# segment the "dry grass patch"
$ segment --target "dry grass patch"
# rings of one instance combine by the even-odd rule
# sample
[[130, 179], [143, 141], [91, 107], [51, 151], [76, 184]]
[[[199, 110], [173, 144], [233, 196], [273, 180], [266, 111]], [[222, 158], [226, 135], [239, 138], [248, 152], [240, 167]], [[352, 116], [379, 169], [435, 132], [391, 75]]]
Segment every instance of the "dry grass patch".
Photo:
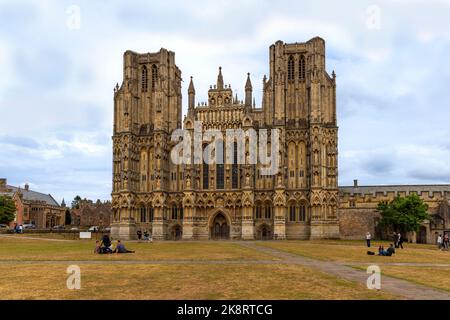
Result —
[[[450, 267], [424, 267], [402, 266], [394, 266], [380, 265], [382, 275], [385, 275], [405, 280], [419, 284], [443, 290], [450, 292]], [[365, 270], [367, 266], [352, 266], [358, 269]]]
[[261, 253], [232, 242], [157, 242], [149, 243], [125, 242], [126, 247], [131, 250], [135, 250], [136, 254], [119, 255], [115, 254], [111, 255], [96, 255], [92, 253], [95, 246], [95, 241], [85, 240], [63, 241], [50, 241], [21, 238], [0, 237], [0, 260], [11, 260], [16, 261], [29, 260], [33, 261], [52, 260], [64, 261], [95, 260], [105, 261], [124, 260], [233, 260], [277, 260], [268, 254]]
[[374, 246], [368, 249], [364, 242], [348, 241], [327, 241], [323, 240], [317, 241], [291, 241], [279, 241], [257, 242], [258, 245], [272, 248], [303, 256], [317, 259], [325, 261], [350, 262], [365, 262], [369, 263], [386, 262], [438, 263], [444, 264], [446, 263], [450, 264], [450, 253], [437, 250], [436, 246], [419, 244], [404, 244], [405, 249], [396, 249], [396, 254], [390, 257], [376, 256], [370, 256], [366, 254], [368, 250], [378, 253], [378, 245], [382, 243], [386, 249], [389, 244], [388, 242], [374, 242]]
[[81, 290], [67, 290], [66, 285], [66, 265], [22, 265], [10, 266], [0, 265], [0, 299], [162, 299], [393, 299], [397, 297], [384, 293], [370, 290], [359, 284], [344, 280], [298, 265], [193, 265], [189, 264], [177, 265], [81, 265]]

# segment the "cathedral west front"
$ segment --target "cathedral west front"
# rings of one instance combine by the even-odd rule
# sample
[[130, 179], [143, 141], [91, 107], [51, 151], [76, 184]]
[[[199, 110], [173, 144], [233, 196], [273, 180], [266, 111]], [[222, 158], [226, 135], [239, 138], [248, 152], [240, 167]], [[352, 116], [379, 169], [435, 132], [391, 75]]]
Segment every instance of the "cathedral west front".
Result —
[[[208, 102], [196, 105], [194, 81], [191, 77], [187, 94], [188, 112], [182, 119], [181, 71], [175, 63], [175, 53], [162, 48], [159, 52], [141, 54], [130, 51], [124, 53], [123, 83], [114, 90], [113, 184], [112, 200], [113, 212], [112, 236], [127, 239], [134, 238], [137, 229], [148, 230], [155, 239], [298, 239], [339, 238], [337, 167], [336, 75], [326, 72], [325, 43], [323, 39], [316, 37], [306, 42], [289, 44], [278, 41], [269, 48], [269, 76], [263, 78], [263, 96], [261, 106], [256, 106], [252, 94], [252, 83], [249, 73], [246, 80], [244, 100], [239, 100], [228, 83], [223, 80], [225, 71], [219, 68], [216, 83], [208, 89]], [[195, 149], [203, 151], [207, 146], [207, 141], [197, 141], [192, 145], [191, 160], [180, 164], [172, 162], [171, 153], [177, 142], [171, 137], [174, 131], [182, 128], [193, 136], [196, 125], [202, 133], [213, 130], [222, 133], [221, 144], [214, 145], [212, 157], [217, 156], [217, 147], [231, 146], [231, 161], [212, 163], [205, 160], [195, 162]], [[267, 155], [275, 159], [276, 167], [273, 174], [261, 174], [265, 164], [245, 162], [253, 151], [248, 134], [228, 142], [227, 130], [267, 132]], [[239, 153], [245, 160], [238, 161]]]

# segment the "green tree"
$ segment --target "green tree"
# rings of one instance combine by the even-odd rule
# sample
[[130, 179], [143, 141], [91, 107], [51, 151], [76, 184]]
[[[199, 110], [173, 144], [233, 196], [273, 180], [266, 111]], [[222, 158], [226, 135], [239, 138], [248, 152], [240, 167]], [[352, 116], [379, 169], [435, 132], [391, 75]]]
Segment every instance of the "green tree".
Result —
[[396, 196], [391, 202], [380, 202], [378, 205], [378, 210], [381, 214], [380, 227], [392, 227], [396, 231], [407, 232], [418, 231], [423, 221], [431, 218], [427, 211], [428, 207], [418, 195], [412, 194], [405, 197]]
[[8, 196], [0, 195], [0, 223], [8, 224], [10, 222], [14, 220], [16, 209], [14, 200], [10, 197]]
[[65, 214], [65, 225], [70, 225], [71, 223], [71, 214], [69, 209], [66, 209]]
[[79, 204], [82, 199], [81, 198], [78, 194], [74, 199], [71, 204], [72, 209], [79, 209]]

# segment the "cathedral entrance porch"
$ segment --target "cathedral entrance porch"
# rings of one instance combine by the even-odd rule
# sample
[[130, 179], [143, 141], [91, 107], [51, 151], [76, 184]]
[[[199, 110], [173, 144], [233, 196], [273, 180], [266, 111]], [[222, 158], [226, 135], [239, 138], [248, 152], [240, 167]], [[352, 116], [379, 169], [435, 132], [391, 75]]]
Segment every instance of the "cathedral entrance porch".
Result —
[[211, 221], [209, 228], [210, 230], [210, 239], [217, 240], [225, 240], [230, 238], [230, 226], [228, 222], [224, 213], [220, 212], [219, 212], [217, 213], [216, 213]]

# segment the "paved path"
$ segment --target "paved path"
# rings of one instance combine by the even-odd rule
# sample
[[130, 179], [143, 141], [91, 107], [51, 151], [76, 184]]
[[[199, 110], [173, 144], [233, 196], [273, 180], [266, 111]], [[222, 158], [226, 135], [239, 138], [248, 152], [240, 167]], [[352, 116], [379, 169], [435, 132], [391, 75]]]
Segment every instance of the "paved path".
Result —
[[[318, 260], [304, 257], [268, 247], [258, 246], [257, 244], [249, 242], [242, 242], [241, 245], [276, 257], [294, 264], [298, 264], [325, 272], [350, 281], [358, 282], [366, 286], [366, 282], [369, 275], [365, 271], [359, 270], [343, 264], [339, 263]], [[383, 275], [381, 279], [381, 290], [393, 294], [412, 300], [450, 300], [450, 294], [442, 290], [434, 289], [407, 281], [394, 278]]]

